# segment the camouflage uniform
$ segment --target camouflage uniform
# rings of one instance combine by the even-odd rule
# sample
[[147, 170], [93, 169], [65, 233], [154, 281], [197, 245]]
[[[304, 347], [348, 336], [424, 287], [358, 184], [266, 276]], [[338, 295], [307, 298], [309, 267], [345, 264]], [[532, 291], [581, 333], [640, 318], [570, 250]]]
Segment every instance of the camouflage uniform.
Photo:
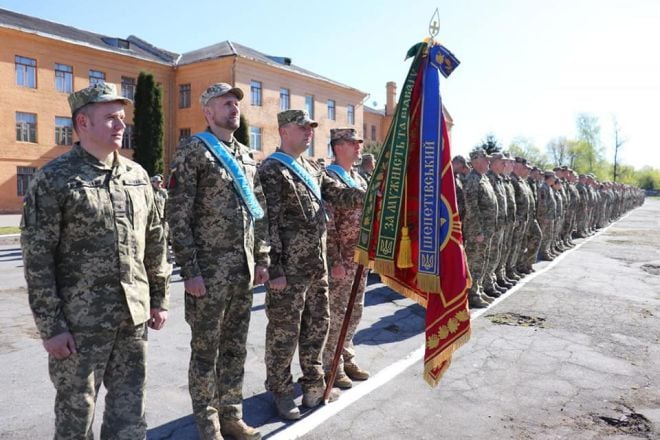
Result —
[[531, 196], [530, 215], [530, 221], [525, 239], [524, 250], [522, 258], [522, 266], [528, 270], [532, 268], [532, 265], [536, 263], [542, 237], [542, 230], [537, 216], [538, 204], [538, 185], [536, 180], [531, 177], [527, 177], [527, 186], [529, 187]]
[[[352, 288], [357, 266], [353, 261], [355, 248], [357, 244], [362, 212], [362, 208], [336, 208], [330, 203], [325, 203], [329, 218], [327, 229], [327, 256], [329, 269], [336, 265], [342, 265], [347, 273], [343, 279], [337, 279], [330, 276], [329, 285], [329, 297], [330, 319], [328, 335], [323, 356], [324, 370], [329, 371], [331, 366]], [[352, 362], [355, 356], [355, 351], [352, 340], [363, 313], [365, 288], [368, 271], [364, 271], [357, 290], [357, 294], [337, 371], [339, 376], [343, 371], [343, 364]], [[367, 183], [357, 172], [350, 172], [351, 177], [363, 190], [367, 190]], [[329, 170], [328, 174], [343, 188], [349, 188], [334, 172]]]
[[[473, 283], [468, 293], [472, 298], [479, 297], [483, 299], [483, 283], [487, 268], [491, 244], [495, 231], [498, 214], [498, 207], [496, 195], [487, 177], [473, 169], [468, 175], [465, 182], [466, 215], [463, 224], [466, 254]], [[479, 243], [476, 239], [478, 235], [483, 235], [483, 241]]]
[[57, 391], [55, 406], [56, 424], [55, 438], [92, 439], [92, 425], [97, 394], [102, 381], [108, 391], [101, 433], [101, 438], [145, 438], [144, 397], [147, 341], [146, 323], [150, 318], [150, 309], [167, 309], [169, 280], [171, 269], [166, 260], [166, 247], [162, 224], [154, 203], [154, 197], [147, 173], [138, 165], [116, 153], [111, 167], [102, 163], [76, 143], [71, 150], [47, 164], [35, 176], [28, 190], [23, 211], [21, 240], [30, 305], [41, 337], [45, 340], [67, 331], [74, 336], [77, 352], [60, 361], [49, 355], [50, 376]]
[[[297, 346], [303, 375], [299, 380], [305, 393], [324, 389], [325, 385], [322, 356], [329, 325], [328, 274], [326, 258], [326, 214], [324, 208], [300, 179], [287, 167], [275, 159], [268, 158], [260, 165], [259, 170], [267, 202], [271, 245], [271, 265], [269, 269], [270, 280], [285, 276], [288, 285], [282, 290], [267, 289], [265, 306], [268, 319], [265, 355], [267, 374], [266, 386], [276, 397], [293, 395], [293, 383], [291, 371], [291, 362]], [[339, 209], [362, 206], [365, 190], [355, 188], [343, 189], [318, 165], [303, 156], [296, 160], [309, 174], [321, 189], [323, 199], [332, 202], [334, 207]]]
[[[173, 176], [170, 183], [168, 216], [174, 253], [184, 279], [202, 276], [206, 287], [206, 295], [199, 297], [185, 294], [185, 318], [191, 329], [191, 354], [189, 370], [189, 388], [194, 413], [202, 438], [220, 438], [219, 423], [224, 419], [242, 419], [242, 389], [247, 337], [253, 298], [254, 265], [267, 267], [269, 262], [267, 219], [254, 220], [236, 189], [230, 173], [223, 167], [200, 139], [194, 136], [184, 140], [175, 153]], [[261, 206], [265, 208], [265, 200], [257, 171], [257, 165], [248, 148], [234, 139], [223, 146], [235, 159], [244, 172], [249, 184]]]
[[557, 215], [556, 212], [557, 207], [556, 200], [553, 193], [555, 191], [545, 182], [539, 187], [538, 196], [537, 221], [538, 220], [542, 230], [542, 238], [539, 252], [540, 256], [546, 259], [551, 259], [551, 248], [554, 237], [554, 223]]
[[[489, 169], [486, 174], [494, 191], [497, 202], [496, 220], [493, 239], [490, 248], [486, 270], [482, 283], [484, 291], [491, 296], [496, 292], [493, 292], [497, 276], [497, 271], [503, 257], [503, 248], [507, 218], [507, 195], [502, 176], [497, 174]], [[502, 161], [502, 156], [498, 153], [494, 153], [493, 157], [499, 156]]]
[[497, 278], [513, 277], [515, 269], [511, 259], [515, 240], [516, 242], [515, 231], [517, 208], [515, 197], [515, 189], [511, 181], [511, 176], [503, 176], [503, 181], [506, 198], [506, 205], [507, 209], [506, 214], [505, 231], [503, 243], [502, 257], [497, 270]]
[[509, 263], [511, 267], [518, 271], [525, 268], [521, 261], [527, 241], [526, 238], [530, 227], [531, 209], [531, 205], [533, 202], [533, 196], [529, 187], [524, 179], [514, 173], [511, 175], [511, 182], [514, 188], [516, 209], [515, 220], [515, 225], [513, 242], [513, 246]]

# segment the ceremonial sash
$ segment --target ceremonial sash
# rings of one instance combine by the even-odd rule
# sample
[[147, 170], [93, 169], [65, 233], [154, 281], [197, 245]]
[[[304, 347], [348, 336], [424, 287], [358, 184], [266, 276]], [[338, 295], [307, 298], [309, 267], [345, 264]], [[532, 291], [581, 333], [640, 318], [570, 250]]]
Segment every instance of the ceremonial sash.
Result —
[[341, 179], [343, 183], [352, 188], [360, 188], [360, 186], [350, 175], [344, 168], [336, 164], [332, 164], [326, 168], [331, 171], [337, 175]]
[[235, 189], [244, 203], [253, 219], [258, 220], [264, 218], [264, 212], [255, 195], [243, 170], [234, 157], [226, 149], [222, 147], [220, 140], [214, 135], [208, 132], [201, 132], [194, 135], [204, 143], [207, 148], [231, 176]]
[[284, 165], [297, 176], [314, 196], [321, 204], [323, 203], [322, 199], [321, 190], [310, 174], [291, 156], [285, 153], [277, 151], [272, 154], [268, 157], [276, 160]]

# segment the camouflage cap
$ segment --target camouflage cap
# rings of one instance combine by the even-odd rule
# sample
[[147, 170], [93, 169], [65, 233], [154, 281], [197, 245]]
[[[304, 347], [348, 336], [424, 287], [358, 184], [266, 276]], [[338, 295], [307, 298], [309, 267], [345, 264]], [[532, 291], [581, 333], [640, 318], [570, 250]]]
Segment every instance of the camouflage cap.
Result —
[[514, 160], [514, 159], [510, 152], [508, 151], [502, 151], [502, 154], [505, 160]]
[[163, 177], [160, 175], [153, 175], [150, 180], [152, 183], [155, 182], [161, 182], [163, 181]]
[[93, 103], [98, 103], [120, 101], [125, 105], [132, 104], [131, 100], [122, 96], [118, 95], [115, 85], [103, 82], [104, 83], [99, 83], [93, 84], [86, 88], [72, 93], [69, 95], [68, 100], [72, 114], [73, 114], [86, 105]]
[[502, 153], [498, 152], [495, 152], [491, 154], [490, 157], [491, 162], [497, 160], [504, 160], [505, 158], [505, 157]]
[[331, 142], [347, 141], [351, 142], [352, 141], [356, 141], [363, 144], [363, 140], [357, 136], [357, 131], [353, 128], [333, 128], [330, 132], [330, 138]]
[[556, 178], [554, 171], [550, 170], [546, 170], [544, 173], [544, 178], [546, 178], [546, 179], [551, 177]]
[[216, 97], [222, 96], [228, 93], [233, 93], [239, 101], [242, 100], [244, 95], [242, 90], [236, 87], [232, 87], [230, 84], [224, 83], [214, 83], [205, 90], [200, 97], [200, 102], [202, 106], [206, 106], [210, 100]]
[[373, 154], [369, 153], [368, 153], [361, 155], [362, 162], [365, 162], [363, 161], [368, 160], [373, 161], [375, 159]]
[[471, 160], [474, 160], [478, 158], [490, 158], [491, 156], [487, 154], [487, 153], [483, 148], [479, 147], [471, 151], [469, 155]]
[[515, 158], [515, 162], [518, 163], [525, 165], [527, 165], [527, 159], [523, 157], [517, 156]]
[[281, 112], [277, 114], [278, 126], [281, 127], [287, 124], [292, 123], [299, 125], [309, 125], [314, 128], [318, 127], [318, 122], [311, 119], [308, 114], [305, 110], [287, 110]]
[[467, 165], [467, 162], [464, 156], [460, 155], [456, 155], [452, 160], [463, 164], [463, 165]]

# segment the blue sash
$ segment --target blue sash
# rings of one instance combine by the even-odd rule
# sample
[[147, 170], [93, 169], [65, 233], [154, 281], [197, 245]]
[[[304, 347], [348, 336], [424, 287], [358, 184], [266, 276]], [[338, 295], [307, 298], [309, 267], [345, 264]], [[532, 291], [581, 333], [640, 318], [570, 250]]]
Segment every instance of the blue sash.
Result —
[[284, 165], [296, 175], [305, 185], [321, 204], [323, 203], [322, 198], [321, 191], [317, 183], [313, 179], [311, 175], [291, 156], [282, 152], [274, 152], [268, 157], [276, 160]]
[[219, 139], [211, 133], [207, 132], [201, 132], [194, 135], [204, 143], [207, 148], [231, 176], [233, 181], [234, 187], [250, 213], [251, 217], [256, 220], [264, 218], [264, 212], [255, 195], [243, 170], [236, 160], [221, 144]]
[[326, 168], [336, 174], [342, 181], [344, 183], [348, 186], [352, 188], [360, 188], [360, 186], [350, 175], [344, 168], [336, 164], [331, 164]]

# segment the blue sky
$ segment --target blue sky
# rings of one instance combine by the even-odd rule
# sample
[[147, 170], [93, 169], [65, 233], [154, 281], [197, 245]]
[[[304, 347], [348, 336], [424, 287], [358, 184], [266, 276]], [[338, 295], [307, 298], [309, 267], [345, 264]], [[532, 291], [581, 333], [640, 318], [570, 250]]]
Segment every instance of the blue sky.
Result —
[[660, 145], [658, 132], [660, 96], [660, 0], [434, 0], [295, 1], [279, 2], [255, 0], [229, 2], [222, 0], [192, 0], [181, 2], [143, 0], [100, 2], [73, 0], [43, 1], [35, 0], [0, 0], [0, 7], [119, 38], [133, 34], [163, 48], [177, 52], [189, 51], [229, 39], [272, 55], [292, 57], [294, 63], [370, 94], [365, 103], [382, 107], [385, 102], [385, 82], [392, 81], [402, 84], [409, 66], [403, 59], [408, 48], [428, 35], [428, 23], [436, 7], [440, 10], [441, 27], [438, 39], [458, 57], [462, 64], [442, 85], [443, 99], [454, 119], [453, 153], [466, 153], [490, 132], [506, 145], [517, 136], [527, 137], [543, 150], [550, 139], [558, 136], [575, 137], [575, 115], [585, 111], [600, 117], [602, 143], [611, 161], [612, 117], [616, 117], [626, 142], [622, 151], [622, 162], [639, 167], [649, 165], [660, 169]]

